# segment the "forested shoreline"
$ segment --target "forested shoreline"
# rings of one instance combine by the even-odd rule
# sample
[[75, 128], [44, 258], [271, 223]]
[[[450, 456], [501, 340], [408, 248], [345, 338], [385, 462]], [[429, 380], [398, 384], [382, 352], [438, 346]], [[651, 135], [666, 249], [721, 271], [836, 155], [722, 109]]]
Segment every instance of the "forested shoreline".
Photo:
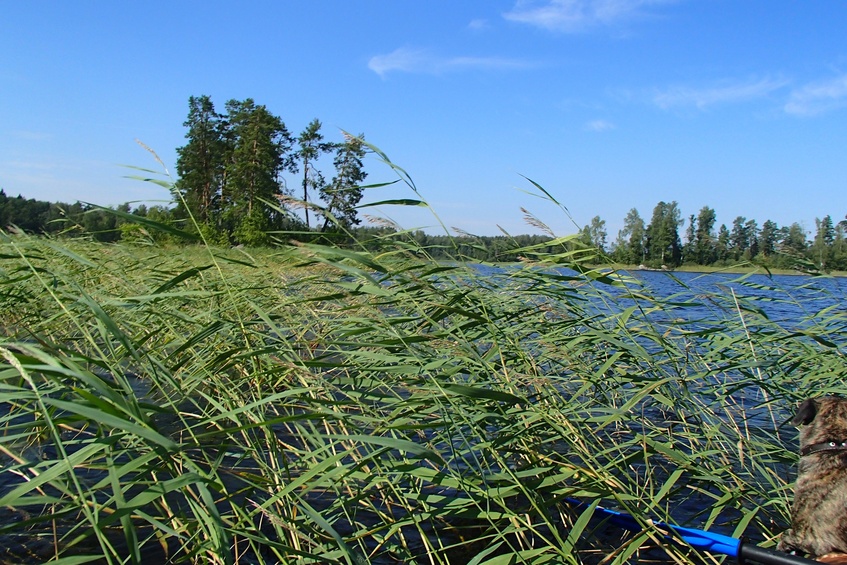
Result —
[[[656, 268], [674, 268], [684, 266], [725, 267], [748, 261], [770, 268], [833, 271], [847, 270], [847, 246], [844, 241], [845, 221], [834, 223], [829, 215], [818, 221], [814, 237], [810, 240], [801, 226], [795, 223], [787, 227], [779, 227], [773, 222], [767, 222], [759, 229], [755, 220], [736, 219], [731, 230], [722, 224], [717, 233], [698, 228], [697, 217], [689, 221], [684, 243], [671, 229], [667, 247], [656, 247], [655, 222], [645, 225], [634, 208], [627, 217], [627, 226], [611, 245], [607, 245], [604, 221], [596, 217], [566, 244], [574, 248], [593, 248], [602, 252], [598, 261]], [[184, 241], [165, 231], [150, 230], [132, 220], [132, 216], [181, 228], [187, 226], [186, 220], [176, 219], [175, 208], [140, 205], [134, 208], [125, 203], [114, 208], [106, 208], [79, 203], [55, 203], [8, 196], [0, 188], [0, 224], [6, 228], [16, 228], [30, 233], [66, 237], [88, 237], [101, 242], [136, 242], [160, 244], [176, 244]], [[519, 249], [551, 242], [548, 252], [555, 252], [559, 245], [551, 235], [525, 234], [513, 236], [434, 235], [418, 230], [405, 235], [432, 258], [449, 260], [459, 257], [488, 262], [512, 262], [521, 260]], [[267, 236], [268, 244], [298, 240], [350, 245], [354, 240], [359, 247], [374, 249], [396, 230], [389, 227], [353, 226], [346, 233], [299, 230]], [[710, 212], [702, 216], [708, 220]]]
[[[362, 160], [371, 149], [362, 134], [335, 141], [325, 140], [319, 119], [312, 120], [298, 136], [292, 135], [281, 118], [251, 99], [226, 101], [224, 113], [217, 112], [210, 96], [191, 96], [186, 122], [186, 144], [177, 149], [177, 180], [173, 185], [163, 182], [171, 191], [174, 203], [170, 206], [122, 205], [110, 208], [77, 202], [64, 204], [10, 196], [0, 187], [0, 228], [13, 227], [30, 233], [72, 237], [89, 237], [102, 242], [174, 243], [184, 241], [175, 234], [176, 230], [215, 245], [265, 246], [292, 240], [375, 247], [397, 230], [390, 226], [361, 226], [358, 214], [367, 176]], [[564, 246], [598, 252], [597, 262], [664, 268], [687, 266], [723, 267], [745, 261], [772, 268], [830, 271], [847, 269], [846, 218], [836, 222], [830, 214], [817, 218], [812, 232], [796, 221], [789, 226], [738, 216], [729, 224], [717, 224], [716, 210], [706, 205], [685, 220], [676, 201], [657, 203], [648, 222], [632, 207], [614, 241], [610, 241], [605, 222], [598, 214]], [[520, 260], [520, 249], [555, 241], [549, 251], [563, 244], [552, 233], [493, 236], [435, 235], [417, 231], [405, 235], [434, 259], [466, 258], [479, 261], [508, 262]], [[150, 225], [168, 226], [165, 230], [145, 229]], [[331, 157], [332, 171], [325, 170]]]

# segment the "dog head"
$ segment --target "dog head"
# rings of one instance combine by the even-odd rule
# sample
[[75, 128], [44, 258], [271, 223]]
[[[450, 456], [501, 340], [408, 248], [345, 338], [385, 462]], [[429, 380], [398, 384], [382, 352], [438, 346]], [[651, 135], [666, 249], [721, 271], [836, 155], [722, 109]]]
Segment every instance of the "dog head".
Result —
[[804, 400], [799, 406], [796, 413], [790, 423], [800, 427], [800, 443], [801, 455], [808, 455], [819, 451], [838, 450], [847, 451], [847, 398], [829, 396]]

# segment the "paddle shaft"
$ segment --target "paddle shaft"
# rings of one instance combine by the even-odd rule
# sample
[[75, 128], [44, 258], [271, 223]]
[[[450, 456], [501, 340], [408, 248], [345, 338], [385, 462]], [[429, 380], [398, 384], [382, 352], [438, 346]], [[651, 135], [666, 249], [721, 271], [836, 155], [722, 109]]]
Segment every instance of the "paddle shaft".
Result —
[[739, 563], [743, 564], [752, 562], [764, 565], [804, 565], [819, 564], [819, 562], [805, 558], [766, 548], [762, 548], [758, 546], [742, 542], [739, 546], [738, 551], [738, 559]]

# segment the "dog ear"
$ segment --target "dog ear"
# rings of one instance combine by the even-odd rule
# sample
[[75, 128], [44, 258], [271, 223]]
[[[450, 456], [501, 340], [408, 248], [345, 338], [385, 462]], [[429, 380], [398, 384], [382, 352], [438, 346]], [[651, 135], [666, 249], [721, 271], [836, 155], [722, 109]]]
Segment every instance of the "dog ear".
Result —
[[817, 413], [817, 403], [815, 399], [807, 399], [800, 403], [794, 416], [791, 421], [792, 424], [796, 426], [809, 424], [813, 421]]

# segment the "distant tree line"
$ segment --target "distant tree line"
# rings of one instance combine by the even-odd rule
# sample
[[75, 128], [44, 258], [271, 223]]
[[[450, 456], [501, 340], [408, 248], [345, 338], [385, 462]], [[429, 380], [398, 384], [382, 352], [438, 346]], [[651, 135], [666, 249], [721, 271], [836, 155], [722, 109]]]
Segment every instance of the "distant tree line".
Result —
[[[760, 228], [756, 220], [738, 216], [729, 228], [724, 223], [715, 229], [716, 215], [713, 209], [705, 205], [697, 215], [689, 215], [684, 244], [679, 231], [685, 224], [676, 202], [660, 202], [654, 209], [650, 223], [645, 223], [635, 207], [629, 211], [615, 241], [609, 246], [605, 221], [596, 215], [580, 232], [578, 239], [568, 244], [572, 250], [576, 246], [596, 249], [599, 254], [598, 262], [612, 261], [623, 264], [673, 268], [683, 265], [726, 266], [747, 261], [773, 268], [795, 268], [800, 262], [822, 271], [847, 270], [847, 217], [835, 223], [829, 214], [815, 221], [814, 235], [810, 239], [799, 222], [783, 227], [768, 219]], [[0, 227], [14, 226], [27, 232], [67, 236], [86, 236], [102, 242], [130, 241], [177, 242], [167, 231], [146, 230], [144, 225], [131, 220], [133, 215], [164, 225], [184, 225], [184, 220], [179, 220], [180, 208], [142, 205], [133, 208], [127, 203], [108, 209], [80, 203], [55, 203], [9, 196], [0, 188]], [[507, 262], [520, 260], [521, 248], [536, 246], [539, 253], [556, 253], [562, 250], [561, 246], [543, 244], [553, 241], [548, 235], [488, 236], [461, 236], [431, 235], [419, 230], [406, 235], [415, 243], [410, 249], [437, 259], [465, 258], [478, 261]], [[347, 234], [325, 230], [328, 220], [324, 218], [324, 225], [309, 230], [290, 232], [287, 237], [305, 241], [317, 239], [343, 244], [355, 238], [356, 244], [375, 249], [393, 232], [393, 228], [351, 225]], [[261, 239], [260, 243], [269, 242], [267, 233], [263, 238], [249, 236], [250, 240]], [[236, 224], [236, 234], [244, 234], [245, 227]], [[220, 231], [216, 237], [227, 239]], [[270, 222], [273, 218], [267, 217], [260, 220]]]
[[658, 268], [663, 267], [674, 268], [682, 265], [727, 266], [742, 261], [749, 261], [773, 268], [791, 268], [803, 261], [822, 271], [847, 270], [847, 243], [844, 236], [847, 229], [847, 217], [835, 223], [830, 214], [815, 220], [814, 236], [810, 239], [799, 222], [784, 227], [768, 219], [760, 227], [756, 220], [737, 216], [729, 228], [725, 223], [716, 228], [716, 214], [714, 209], [704, 205], [697, 215], [689, 215], [683, 244], [679, 231], [686, 225], [676, 202], [661, 202], [656, 205], [649, 223], [645, 222], [635, 207], [629, 211], [615, 240], [607, 250], [605, 221], [596, 216], [581, 231], [583, 242], [609, 255], [614, 262]]
[[[0, 188], [0, 228], [6, 229], [12, 227], [31, 233], [56, 235], [75, 236], [90, 234], [99, 241], [112, 242], [121, 240], [120, 221], [116, 215], [100, 208], [78, 202], [71, 204], [66, 203], [41, 201], [33, 199], [26, 199], [22, 196], [12, 197], [7, 196], [4, 190]], [[129, 212], [130, 204], [123, 204], [116, 209]], [[140, 206], [137, 211], [144, 215], [148, 212], [146, 207]]]
[[[138, 205], [134, 209], [128, 202], [111, 209], [76, 202], [72, 204], [26, 199], [22, 196], [8, 197], [4, 190], [0, 189], [0, 227], [6, 229], [12, 227], [31, 233], [70, 237], [89, 237], [100, 242], [133, 242], [178, 243], [182, 241], [165, 231], [149, 230], [130, 216], [148, 219], [160, 225], [174, 225], [176, 207]], [[460, 257], [481, 261], [518, 261], [517, 249], [549, 242], [552, 238], [542, 235], [496, 236], [498, 237], [433, 235], [417, 230], [407, 236], [414, 241], [413, 253], [426, 254], [437, 259], [453, 259]], [[321, 225], [317, 230], [287, 234], [288, 238], [304, 241], [319, 239], [325, 242], [339, 242], [344, 245], [354, 239], [357, 246], [375, 250], [384, 246], [386, 238], [397, 231], [393, 227], [355, 226], [349, 229], [350, 236], [329, 232], [321, 232]], [[542, 252], [553, 253], [561, 249], [552, 245], [538, 249]]]

